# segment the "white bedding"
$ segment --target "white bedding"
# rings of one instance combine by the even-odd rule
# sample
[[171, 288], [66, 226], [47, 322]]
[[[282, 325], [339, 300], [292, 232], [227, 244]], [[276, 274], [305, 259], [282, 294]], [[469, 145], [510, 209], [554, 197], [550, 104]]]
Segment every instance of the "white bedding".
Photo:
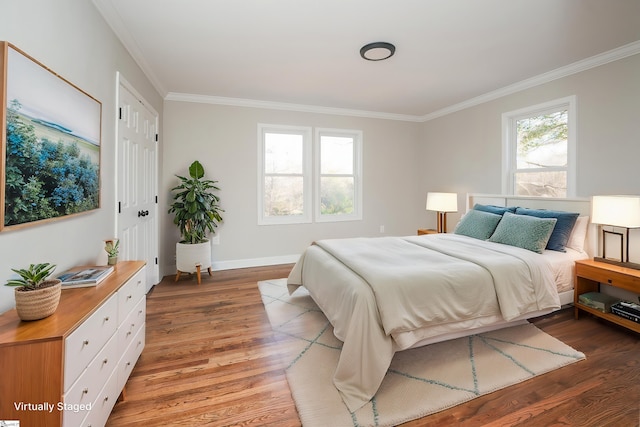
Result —
[[370, 400], [380, 385], [395, 352], [416, 345], [434, 334], [477, 327], [526, 317], [533, 312], [556, 310], [560, 306], [555, 281], [558, 274], [545, 258], [554, 258], [556, 265], [564, 264], [552, 256], [539, 255], [523, 249], [451, 234], [421, 236], [342, 239], [318, 241], [307, 249], [291, 272], [288, 281], [290, 293], [301, 285], [305, 286], [334, 327], [334, 334], [344, 343], [333, 381], [348, 408], [353, 412]]

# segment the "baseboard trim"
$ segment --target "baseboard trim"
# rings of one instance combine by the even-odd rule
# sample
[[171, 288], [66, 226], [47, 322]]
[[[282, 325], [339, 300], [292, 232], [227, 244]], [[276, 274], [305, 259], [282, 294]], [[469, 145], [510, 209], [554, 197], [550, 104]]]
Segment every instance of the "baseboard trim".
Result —
[[[213, 261], [212, 266], [212, 270], [216, 271], [245, 268], [294, 263], [298, 261], [300, 254], [293, 254], [291, 255], [284, 255], [280, 256], [245, 259], [222, 261]], [[163, 276], [171, 275], [175, 275], [176, 268], [175, 264], [165, 266], [165, 271]]]

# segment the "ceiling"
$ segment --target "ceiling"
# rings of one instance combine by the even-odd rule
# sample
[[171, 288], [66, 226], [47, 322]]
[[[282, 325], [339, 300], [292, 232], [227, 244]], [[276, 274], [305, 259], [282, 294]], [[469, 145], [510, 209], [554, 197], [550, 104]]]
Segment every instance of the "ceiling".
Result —
[[[640, 0], [235, 0], [93, 0], [95, 5], [163, 97], [204, 102], [351, 113], [409, 120], [423, 120], [515, 88], [524, 88], [599, 64], [640, 52]], [[358, 53], [362, 45], [379, 40], [396, 45], [395, 55], [386, 61], [372, 62], [363, 60]]]

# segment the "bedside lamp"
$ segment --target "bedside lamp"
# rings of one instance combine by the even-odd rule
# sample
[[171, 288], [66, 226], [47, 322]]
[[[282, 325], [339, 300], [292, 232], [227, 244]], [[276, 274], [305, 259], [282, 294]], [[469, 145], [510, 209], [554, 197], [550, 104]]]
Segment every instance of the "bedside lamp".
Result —
[[[626, 228], [626, 251], [624, 247], [625, 234], [602, 229], [602, 258], [594, 257], [596, 261], [611, 263], [634, 269], [640, 269], [640, 264], [632, 263], [629, 260], [629, 229], [634, 228], [640, 228], [640, 196], [628, 196], [617, 195], [613, 196], [593, 196], [592, 201], [592, 223], [598, 224], [602, 226], [609, 226]], [[620, 261], [610, 259], [606, 258], [606, 238], [607, 234], [616, 235], [620, 237], [620, 249], [621, 257]]]
[[427, 195], [426, 206], [426, 210], [437, 212], [437, 233], [446, 233], [446, 212], [457, 212], [457, 193], [428, 192]]

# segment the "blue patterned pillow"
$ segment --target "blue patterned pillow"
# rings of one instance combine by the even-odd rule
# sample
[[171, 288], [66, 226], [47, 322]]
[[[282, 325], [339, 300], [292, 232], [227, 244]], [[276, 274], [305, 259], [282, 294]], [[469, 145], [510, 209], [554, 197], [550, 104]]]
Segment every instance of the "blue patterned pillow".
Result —
[[543, 218], [556, 218], [557, 222], [546, 247], [548, 249], [556, 251], [566, 252], [566, 246], [579, 214], [561, 211], [557, 211], [540, 209], [531, 209], [518, 207], [515, 213], [519, 215], [528, 215]]
[[516, 207], [505, 207], [493, 205], [489, 205], [475, 204], [473, 208], [475, 210], [476, 210], [493, 213], [494, 214], [502, 215], [506, 212], [516, 213]]
[[540, 218], [532, 216], [513, 214], [506, 211], [492, 236], [488, 240], [492, 242], [500, 243], [527, 249], [541, 254], [545, 248], [557, 221], [557, 218]]
[[453, 232], [457, 234], [484, 240], [488, 239], [493, 233], [501, 219], [501, 215], [500, 215], [479, 210], [470, 210], [463, 216]]

